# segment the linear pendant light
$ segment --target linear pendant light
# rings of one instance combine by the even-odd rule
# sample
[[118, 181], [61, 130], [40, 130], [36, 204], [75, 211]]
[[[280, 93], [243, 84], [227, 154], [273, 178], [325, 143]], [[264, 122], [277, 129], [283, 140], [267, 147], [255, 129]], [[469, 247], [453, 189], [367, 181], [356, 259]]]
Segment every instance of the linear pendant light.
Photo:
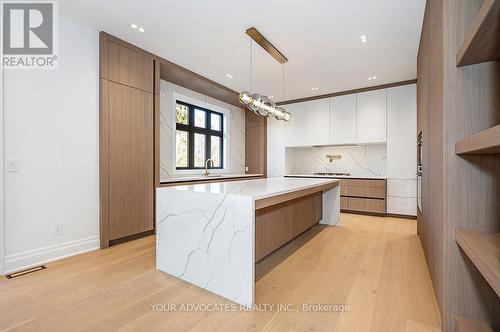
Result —
[[[247, 105], [248, 109], [259, 115], [268, 117], [273, 116], [278, 120], [290, 121], [291, 117], [291, 114], [281, 107], [277, 107], [275, 103], [268, 97], [256, 93], [252, 94], [247, 91], [242, 91], [239, 96], [240, 103]], [[246, 33], [252, 38], [250, 45], [250, 89], [252, 89], [252, 50], [253, 40], [254, 40], [279, 62], [283, 65], [288, 61], [273, 45], [254, 28], [246, 29]], [[283, 68], [283, 99], [284, 97], [284, 66]]]

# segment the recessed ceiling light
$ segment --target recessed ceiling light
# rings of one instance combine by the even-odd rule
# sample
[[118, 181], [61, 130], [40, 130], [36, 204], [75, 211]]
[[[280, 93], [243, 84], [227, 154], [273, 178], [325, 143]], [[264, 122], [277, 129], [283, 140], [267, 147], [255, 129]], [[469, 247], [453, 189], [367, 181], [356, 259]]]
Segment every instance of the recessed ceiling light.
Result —
[[225, 76], [230, 79], [231, 79], [234, 77], [230, 74], [228, 72]]
[[134, 29], [138, 29], [138, 26], [136, 24], [132, 23], [131, 25], [130, 23], [130, 27]]
[[310, 90], [315, 91], [319, 90], [319, 88], [318, 87], [314, 87]]
[[367, 38], [366, 34], [362, 34], [360, 37], [361, 42], [365, 43], [367, 42]]
[[374, 80], [378, 77], [374, 76], [370, 76], [372, 77], [368, 77], [368, 80]]
[[272, 95], [268, 97], [271, 99], [273, 99], [275, 97]]
[[139, 26], [138, 31], [142, 33], [145, 32], [145, 29], [141, 27], [140, 28]]

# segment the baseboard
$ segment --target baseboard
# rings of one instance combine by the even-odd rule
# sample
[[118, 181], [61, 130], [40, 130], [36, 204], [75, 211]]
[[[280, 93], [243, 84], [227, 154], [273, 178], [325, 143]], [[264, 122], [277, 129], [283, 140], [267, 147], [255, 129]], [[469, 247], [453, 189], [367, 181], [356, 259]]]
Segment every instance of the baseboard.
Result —
[[85, 238], [45, 247], [38, 249], [23, 252], [6, 256], [5, 259], [5, 270], [2, 274], [8, 274], [57, 260], [83, 253], [90, 251], [96, 250], [100, 248], [98, 235]]

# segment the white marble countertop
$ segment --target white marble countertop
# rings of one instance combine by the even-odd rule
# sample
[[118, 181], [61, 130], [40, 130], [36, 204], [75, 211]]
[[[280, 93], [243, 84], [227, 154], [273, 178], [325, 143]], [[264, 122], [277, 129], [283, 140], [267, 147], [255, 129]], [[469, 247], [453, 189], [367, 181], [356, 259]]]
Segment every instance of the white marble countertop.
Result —
[[187, 182], [192, 181], [207, 181], [221, 179], [243, 178], [263, 176], [263, 174], [240, 174], [212, 173], [208, 176], [201, 175], [201, 172], [200, 175], [192, 174], [190, 175], [174, 177], [166, 179], [161, 179], [160, 183]]
[[377, 179], [384, 180], [388, 178], [385, 176], [338, 176], [322, 175], [318, 175], [290, 174], [286, 174], [285, 177], [296, 178], [317, 178], [338, 179]]
[[252, 197], [254, 200], [266, 198], [301, 190], [315, 187], [321, 185], [338, 182], [338, 180], [332, 179], [290, 178], [282, 177], [226, 182], [209, 183], [205, 184], [204, 183], [157, 188], [158, 191], [167, 190], [188, 191], [200, 193], [228, 194]]

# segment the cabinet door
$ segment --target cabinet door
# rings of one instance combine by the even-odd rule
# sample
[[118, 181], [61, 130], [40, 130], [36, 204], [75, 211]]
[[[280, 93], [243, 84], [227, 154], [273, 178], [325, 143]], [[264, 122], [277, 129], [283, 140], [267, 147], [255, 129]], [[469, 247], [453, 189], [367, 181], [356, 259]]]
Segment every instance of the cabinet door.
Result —
[[417, 198], [399, 197], [388, 197], [387, 204], [387, 212], [392, 214], [396, 214], [412, 216], [416, 216], [417, 206]]
[[109, 80], [133, 87], [149, 92], [153, 92], [153, 70], [154, 62], [152, 58], [133, 50], [120, 45], [111, 41], [109, 43], [109, 74]]
[[357, 144], [370, 143], [378, 143], [386, 141], [386, 102], [387, 90], [385, 89], [372, 91], [357, 94]]
[[109, 191], [109, 239], [112, 240], [151, 230], [153, 229], [153, 209], [154, 205], [153, 198], [154, 187], [153, 150], [154, 135], [153, 126], [153, 94], [113, 82], [109, 82], [108, 99], [109, 118], [108, 137]]
[[306, 103], [307, 112], [306, 123], [306, 139], [307, 145], [329, 145], [330, 129], [330, 120], [329, 103], [329, 99], [325, 98], [327, 99], [322, 99], [310, 101]]
[[388, 89], [387, 92], [387, 173], [388, 177], [395, 178], [412, 179], [416, 178], [417, 148], [417, 122], [416, 99], [416, 85], [412, 84]]
[[306, 139], [306, 103], [299, 103], [295, 104], [285, 105], [285, 109], [292, 114], [291, 120], [285, 124], [285, 146], [307, 146]]
[[330, 144], [356, 144], [356, 95], [354, 94], [342, 96], [336, 97], [330, 99]]

